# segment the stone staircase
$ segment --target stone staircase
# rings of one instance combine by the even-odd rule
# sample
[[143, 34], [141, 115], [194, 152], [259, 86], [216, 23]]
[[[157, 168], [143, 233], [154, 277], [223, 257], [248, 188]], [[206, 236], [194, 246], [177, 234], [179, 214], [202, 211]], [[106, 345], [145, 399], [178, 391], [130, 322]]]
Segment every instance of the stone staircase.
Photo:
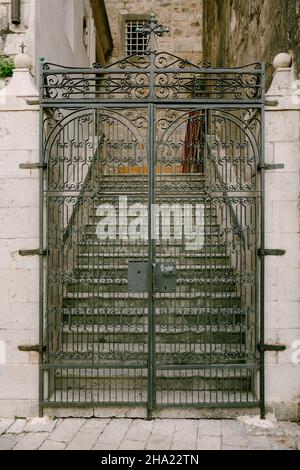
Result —
[[[66, 282], [64, 288], [62, 313], [59, 324], [59, 346], [52, 361], [65, 367], [56, 369], [54, 391], [56, 399], [64, 401], [145, 403], [147, 399], [148, 321], [148, 293], [128, 292], [128, 265], [130, 261], [147, 261], [148, 245], [146, 241], [100, 240], [96, 234], [96, 226], [99, 220], [96, 214], [97, 203], [123, 195], [128, 195], [128, 204], [147, 200], [147, 181], [140, 176], [121, 175], [104, 178], [100, 197], [90, 209], [88, 220], [78, 246], [72, 274]], [[187, 251], [179, 240], [156, 240], [156, 262], [175, 262], [177, 271], [176, 292], [155, 293], [155, 342], [157, 373], [156, 388], [157, 402], [161, 404], [187, 404], [240, 401], [247, 402], [252, 400], [253, 373], [242, 366], [247, 364], [247, 332], [249, 328], [249, 316], [246, 308], [242, 305], [239, 287], [218, 222], [216, 208], [206, 205], [205, 210], [205, 244], [201, 250]], [[174, 177], [160, 175], [157, 179], [157, 198], [159, 202], [170, 203], [174, 195], [191, 204], [200, 198], [205, 175], [189, 175], [179, 174]], [[68, 364], [82, 365], [82, 369], [67, 369]], [[168, 185], [175, 182], [179, 188], [173, 193]], [[193, 191], [187, 191], [189, 184]]]

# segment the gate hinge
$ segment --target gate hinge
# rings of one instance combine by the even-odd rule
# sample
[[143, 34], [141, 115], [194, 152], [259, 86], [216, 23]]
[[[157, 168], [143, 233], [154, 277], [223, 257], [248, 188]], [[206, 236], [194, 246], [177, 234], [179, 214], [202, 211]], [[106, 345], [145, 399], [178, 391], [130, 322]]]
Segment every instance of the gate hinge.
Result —
[[258, 162], [257, 168], [258, 172], [260, 170], [269, 170], [284, 169], [284, 164], [281, 163], [277, 164], [261, 163], [263, 162], [259, 163]]
[[47, 163], [42, 163], [38, 162], [36, 163], [25, 163], [19, 164], [19, 168], [22, 169], [46, 169], [47, 167]]
[[277, 106], [279, 102], [277, 101], [279, 100], [266, 100], [265, 103], [266, 106], [271, 106], [269, 107]]
[[258, 256], [283, 256], [286, 252], [285, 250], [281, 249], [258, 249]]
[[36, 352], [40, 352], [40, 353], [45, 351], [46, 350], [46, 346], [34, 345], [19, 345], [18, 348], [20, 351], [27, 352], [32, 352], [30, 351]]
[[37, 255], [44, 256], [48, 254], [48, 250], [33, 249], [30, 249], [26, 250], [19, 250], [19, 255], [22, 256], [33, 256]]
[[260, 352], [271, 351], [282, 351], [286, 350], [286, 346], [285, 345], [275, 344], [274, 345], [268, 344], [262, 344], [264, 345], [258, 344], [257, 348]]

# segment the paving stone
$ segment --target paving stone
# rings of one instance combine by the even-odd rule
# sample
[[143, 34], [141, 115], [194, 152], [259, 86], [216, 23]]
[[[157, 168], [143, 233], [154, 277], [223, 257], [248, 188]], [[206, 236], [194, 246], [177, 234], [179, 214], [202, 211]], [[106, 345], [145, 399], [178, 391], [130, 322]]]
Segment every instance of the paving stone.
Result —
[[80, 429], [81, 432], [92, 433], [98, 433], [99, 437], [100, 435], [111, 420], [108, 418], [90, 418], [92, 419], [87, 419], [83, 425]]
[[16, 434], [22, 433], [25, 427], [26, 423], [26, 419], [16, 419], [10, 427], [8, 428], [7, 433]]
[[219, 436], [205, 436], [201, 435], [203, 436], [198, 437], [196, 444], [196, 449], [199, 450], [220, 450], [221, 448], [221, 437]]
[[15, 420], [13, 419], [6, 418], [2, 418], [1, 420], [0, 418], [0, 434], [5, 433], [9, 427], [13, 424]]
[[107, 444], [113, 446], [113, 448], [117, 448], [120, 444], [124, 437], [133, 419], [116, 419], [111, 421], [104, 430], [94, 447], [95, 449], [97, 444]]
[[37, 417], [35, 418], [29, 419], [26, 424], [24, 430], [24, 432], [52, 432], [54, 428], [58, 421], [59, 420], [52, 419], [48, 417], [43, 417], [41, 418]]
[[272, 449], [272, 445], [270, 440], [268, 437], [264, 436], [248, 436], [247, 441], [247, 448], [250, 450], [268, 450]]
[[140, 419], [138, 419], [133, 421], [129, 427], [125, 437], [127, 441], [142, 441], [146, 442], [148, 439], [150, 435], [153, 428], [153, 421], [148, 421]]
[[175, 432], [175, 420], [155, 420], [153, 426], [152, 431], [146, 444], [146, 449], [151, 450], [170, 450], [173, 439], [173, 436]]
[[53, 432], [49, 435], [49, 439], [52, 440], [62, 442], [70, 442], [74, 436], [85, 422], [84, 418], [67, 418], [63, 420], [60, 419], [55, 428]]
[[96, 443], [93, 448], [93, 450], [117, 450], [117, 446], [111, 444], [107, 444], [96, 442]]
[[145, 447], [146, 441], [140, 441], [136, 440], [124, 439], [118, 448], [118, 450], [143, 450]]
[[239, 451], [239, 450], [243, 451], [247, 450], [247, 447], [237, 447], [225, 445], [222, 445], [221, 448], [221, 450]]
[[12, 438], [5, 436], [0, 436], [0, 450], [10, 450], [14, 447], [16, 443]]
[[233, 435], [239, 435], [243, 434], [244, 435], [246, 434], [246, 430], [244, 424], [236, 420], [222, 420], [221, 423], [221, 428], [222, 436]]
[[286, 434], [287, 434], [300, 437], [300, 423], [290, 422], [282, 422], [279, 424], [279, 428]]
[[226, 434], [222, 433], [222, 447], [225, 446], [230, 446], [235, 448], [244, 447], [246, 448], [247, 446], [247, 439], [246, 435], [242, 434], [243, 435], [231, 434]]
[[37, 450], [41, 445], [47, 438], [48, 437], [48, 433], [28, 433], [24, 434], [21, 434], [15, 447], [14, 446], [14, 450]]
[[49, 440], [47, 438], [47, 440], [43, 442], [43, 443], [39, 448], [39, 450], [64, 450], [66, 446], [66, 443], [62, 442], [55, 441]]
[[276, 439], [271, 439], [272, 450], [289, 450], [294, 449], [296, 448], [296, 444], [294, 440], [294, 445], [291, 447], [290, 448], [288, 441], [287, 443], [284, 439], [280, 440]]
[[176, 420], [175, 429], [171, 449], [182, 450], [193, 450], [196, 448], [197, 432], [198, 424], [196, 420]]
[[67, 446], [66, 450], [91, 450], [94, 445], [99, 437], [98, 433], [85, 433], [81, 431], [81, 428], [80, 430], [71, 441]]
[[203, 435], [204, 436], [221, 436], [221, 422], [220, 420], [216, 420], [200, 419], [198, 422], [198, 437]]
[[151, 435], [149, 439], [146, 444], [146, 449], [149, 450], [169, 450], [171, 449], [172, 441], [172, 437], [165, 436], [161, 435]]

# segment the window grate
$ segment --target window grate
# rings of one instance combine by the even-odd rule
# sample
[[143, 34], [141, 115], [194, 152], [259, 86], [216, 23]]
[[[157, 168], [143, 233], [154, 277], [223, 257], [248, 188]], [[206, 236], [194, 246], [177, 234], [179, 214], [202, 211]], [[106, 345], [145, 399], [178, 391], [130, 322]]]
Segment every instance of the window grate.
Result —
[[148, 49], [148, 38], [141, 33], [137, 32], [135, 28], [141, 27], [145, 24], [145, 20], [126, 20], [126, 46], [125, 48], [127, 56], [133, 55], [139, 53], [145, 53]]

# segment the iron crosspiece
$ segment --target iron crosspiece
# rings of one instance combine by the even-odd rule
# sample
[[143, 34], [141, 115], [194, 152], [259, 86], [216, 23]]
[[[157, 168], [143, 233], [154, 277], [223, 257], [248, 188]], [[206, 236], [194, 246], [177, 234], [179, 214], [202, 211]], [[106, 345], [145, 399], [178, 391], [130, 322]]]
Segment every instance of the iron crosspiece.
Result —
[[150, 49], [151, 53], [154, 49], [156, 40], [155, 36], [157, 36], [162, 37], [164, 33], [165, 33], [169, 32], [169, 28], [163, 26], [163, 25], [159, 24], [155, 17], [155, 13], [150, 13], [150, 16], [146, 23], [141, 27], [136, 27], [136, 32], [142, 33], [145, 37], [149, 36], [148, 42]]

